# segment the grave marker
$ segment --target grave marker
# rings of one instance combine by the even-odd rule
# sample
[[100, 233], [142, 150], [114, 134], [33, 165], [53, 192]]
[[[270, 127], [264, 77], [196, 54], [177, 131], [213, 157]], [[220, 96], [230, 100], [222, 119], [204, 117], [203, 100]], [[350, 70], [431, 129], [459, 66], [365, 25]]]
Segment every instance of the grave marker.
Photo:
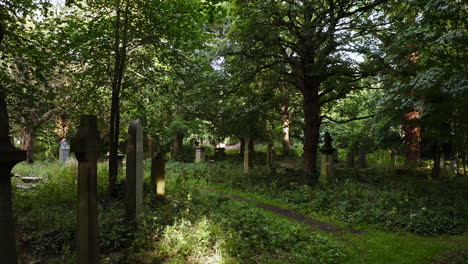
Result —
[[98, 237], [97, 204], [97, 162], [99, 155], [103, 148], [97, 128], [97, 120], [96, 116], [86, 115], [82, 115], [76, 136], [71, 141], [71, 150], [75, 155], [79, 163], [78, 168], [78, 264], [94, 264], [99, 262]]
[[331, 143], [332, 139], [328, 131], [325, 134], [325, 143], [321, 150], [320, 148], [321, 156], [321, 169], [320, 173], [319, 182], [322, 184], [327, 184], [335, 180], [334, 175], [334, 161], [333, 154], [336, 150], [333, 148]]
[[249, 146], [249, 140], [251, 140], [247, 138], [245, 139], [245, 143], [244, 156], [244, 162], [243, 169], [244, 167], [244, 172], [247, 173], [249, 172], [251, 166], [250, 165], [250, 154], [249, 147], [246, 147]]
[[226, 155], [225, 152], [225, 148], [216, 148], [214, 149], [215, 153], [215, 160], [218, 161], [224, 160]]
[[271, 168], [272, 167], [273, 153], [273, 146], [270, 142], [270, 144], [268, 144], [266, 155], [267, 155], [267, 168]]
[[196, 148], [195, 163], [200, 163], [205, 161], [205, 150], [207, 150], [203, 147], [201, 147], [197, 146]]
[[166, 182], [165, 177], [165, 163], [164, 156], [162, 153], [158, 152], [154, 158], [152, 159], [151, 170], [151, 182], [155, 191], [155, 194], [159, 197], [164, 197], [165, 195], [165, 186]]
[[132, 120], [129, 125], [127, 141], [127, 153], [126, 174], [127, 196], [127, 217], [131, 220], [136, 220], [141, 212], [143, 201], [143, 128], [140, 120]]
[[9, 122], [4, 93], [0, 91], [0, 258], [2, 263], [9, 264], [17, 264], [17, 258], [16, 252], [15, 229], [13, 217], [11, 185], [11, 169], [19, 162], [26, 160], [26, 152], [15, 148], [11, 143], [9, 135]]
[[59, 151], [59, 160], [64, 164], [66, 163], [70, 155], [70, 148], [65, 138], [61, 141], [61, 143]]

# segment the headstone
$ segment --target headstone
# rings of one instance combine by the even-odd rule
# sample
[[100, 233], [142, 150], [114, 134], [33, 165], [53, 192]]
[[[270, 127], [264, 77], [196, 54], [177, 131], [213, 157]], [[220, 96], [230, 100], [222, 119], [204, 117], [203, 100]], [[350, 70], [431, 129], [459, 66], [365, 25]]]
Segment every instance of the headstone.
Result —
[[266, 153], [267, 157], [267, 168], [271, 168], [272, 167], [273, 153], [273, 146], [271, 143], [269, 144], [268, 145]]
[[99, 155], [103, 148], [97, 128], [97, 120], [96, 116], [86, 115], [81, 115], [80, 125], [76, 135], [71, 141], [71, 150], [75, 155], [78, 162], [78, 242], [78, 264], [94, 264], [99, 262], [98, 235], [97, 204], [97, 162]]
[[15, 229], [13, 215], [11, 183], [11, 169], [19, 162], [26, 160], [26, 152], [15, 148], [11, 143], [9, 135], [9, 122], [4, 93], [0, 91], [0, 255], [1, 263], [8, 264], [17, 264], [17, 258], [16, 252]]
[[70, 148], [65, 138], [61, 141], [61, 143], [59, 151], [59, 158], [63, 165], [64, 164], [67, 162], [67, 161], [69, 157], [70, 153]]
[[159, 197], [164, 197], [165, 195], [165, 186], [166, 182], [165, 177], [165, 163], [164, 156], [163, 154], [158, 152], [154, 158], [152, 159], [151, 168], [151, 182], [155, 191], [155, 194]]
[[[250, 169], [250, 152], [248, 147], [245, 147], [244, 152], [244, 163], [243, 168], [245, 173], [248, 173]], [[247, 137], [245, 140], [245, 146], [248, 146], [249, 144], [249, 140]]]
[[334, 161], [333, 154], [336, 150], [333, 148], [331, 143], [332, 141], [331, 137], [328, 131], [325, 134], [325, 142], [324, 146], [320, 149], [321, 155], [321, 169], [320, 173], [319, 182], [322, 184], [327, 184], [334, 181], [335, 180], [334, 175]]
[[216, 161], [220, 161], [225, 159], [225, 148], [216, 148], [214, 149], [215, 153], [215, 159]]
[[136, 220], [141, 212], [143, 201], [143, 157], [144, 153], [143, 146], [143, 128], [140, 120], [132, 120], [129, 125], [127, 141], [127, 161], [126, 165], [127, 205], [127, 216], [129, 220]]
[[205, 160], [205, 150], [207, 150], [203, 147], [196, 147], [195, 163], [197, 163], [204, 162]]

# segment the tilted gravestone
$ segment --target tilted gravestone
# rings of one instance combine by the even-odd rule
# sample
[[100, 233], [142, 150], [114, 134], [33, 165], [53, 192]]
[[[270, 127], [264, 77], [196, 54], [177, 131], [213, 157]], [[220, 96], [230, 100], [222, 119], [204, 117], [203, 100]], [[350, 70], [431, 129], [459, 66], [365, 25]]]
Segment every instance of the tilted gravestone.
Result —
[[59, 158], [63, 165], [64, 164], [67, 162], [67, 161], [69, 157], [70, 153], [70, 148], [65, 138], [61, 142], [60, 148], [59, 151]]
[[334, 161], [333, 154], [336, 150], [333, 148], [331, 143], [332, 139], [328, 131], [325, 134], [325, 142], [324, 146], [320, 149], [321, 155], [321, 169], [319, 178], [319, 182], [322, 184], [327, 184], [334, 181], [335, 180], [334, 169]]
[[11, 181], [11, 169], [19, 162], [26, 160], [26, 152], [13, 147], [9, 135], [9, 123], [4, 94], [0, 90], [0, 257], [1, 263], [10, 264], [17, 264], [15, 234], [15, 229], [13, 217]]
[[127, 141], [127, 155], [126, 174], [127, 196], [127, 204], [126, 209], [128, 220], [136, 220], [141, 212], [143, 201], [143, 128], [140, 120], [132, 120], [129, 125]]
[[245, 146], [244, 153], [244, 159], [243, 168], [245, 173], [248, 173], [250, 169], [250, 152], [248, 147], [247, 146], [249, 146], [249, 140], [247, 137], [245, 140]]
[[154, 158], [152, 159], [151, 170], [151, 182], [155, 191], [155, 194], [159, 197], [164, 197], [165, 195], [165, 186], [166, 182], [165, 177], [165, 163], [164, 156], [163, 154], [158, 152]]
[[103, 148], [97, 128], [97, 120], [96, 116], [86, 115], [82, 115], [76, 136], [71, 141], [71, 150], [75, 155], [78, 161], [78, 253], [78, 264], [94, 264], [99, 262], [98, 235], [97, 204], [97, 162], [99, 155]]

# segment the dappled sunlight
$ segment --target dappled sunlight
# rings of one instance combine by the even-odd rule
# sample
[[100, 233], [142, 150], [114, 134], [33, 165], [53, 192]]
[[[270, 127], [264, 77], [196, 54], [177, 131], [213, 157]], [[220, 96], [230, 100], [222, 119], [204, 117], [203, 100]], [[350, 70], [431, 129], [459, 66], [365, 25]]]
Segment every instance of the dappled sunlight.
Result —
[[229, 258], [224, 248], [225, 246], [225, 236], [227, 235], [221, 228], [219, 224], [215, 224], [205, 217], [203, 217], [194, 223], [184, 218], [176, 221], [173, 226], [168, 226], [165, 228], [163, 237], [158, 247], [168, 255], [169, 259], [179, 259], [182, 257], [189, 263], [197, 263], [201, 264], [216, 263], [225, 263], [224, 260]]

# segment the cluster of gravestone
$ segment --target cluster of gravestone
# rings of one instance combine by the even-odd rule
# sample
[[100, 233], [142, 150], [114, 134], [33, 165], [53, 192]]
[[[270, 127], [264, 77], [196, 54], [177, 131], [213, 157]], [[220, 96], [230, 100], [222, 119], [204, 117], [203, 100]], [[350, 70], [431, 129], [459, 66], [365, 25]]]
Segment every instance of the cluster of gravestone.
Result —
[[[97, 169], [98, 159], [104, 148], [98, 132], [96, 116], [85, 115], [80, 118], [80, 125], [75, 136], [71, 140], [70, 147], [65, 139], [61, 142], [59, 157], [60, 161], [66, 164], [71, 151], [75, 154], [78, 164], [78, 264], [91, 264], [99, 262], [97, 199]], [[9, 137], [9, 130], [8, 117], [4, 100], [0, 100], [0, 219], [0, 255], [2, 259], [2, 263], [9, 264], [17, 263], [15, 236], [13, 217], [10, 174], [13, 167], [18, 163], [26, 159], [25, 151], [14, 148]], [[140, 120], [132, 120], [129, 126], [127, 142], [126, 165], [126, 209], [129, 222], [137, 223], [142, 212], [143, 196], [143, 129]], [[331, 145], [331, 138], [327, 131], [325, 138], [325, 146], [321, 149], [322, 157], [322, 168], [319, 180], [320, 183], [326, 184], [334, 180], [333, 166], [335, 149]], [[165, 196], [165, 163], [163, 154], [159, 153], [152, 159], [151, 168], [151, 180], [156, 196]], [[205, 148], [196, 144], [195, 163], [205, 162]], [[252, 165], [249, 147], [244, 150], [244, 171], [248, 173]], [[267, 167], [272, 168], [273, 146], [269, 144], [267, 150]], [[222, 160], [225, 156], [225, 148], [215, 148], [215, 160]], [[124, 154], [119, 155], [121, 165]], [[24, 177], [23, 181], [28, 181], [30, 177]], [[250, 139], [246, 139], [247, 146]]]
[[[103, 145], [97, 129], [97, 120], [95, 116], [86, 115], [81, 117], [80, 124], [76, 136], [71, 139], [71, 143], [69, 148], [66, 140], [62, 141], [60, 149], [60, 159], [64, 164], [68, 160], [70, 151], [74, 153], [78, 163], [78, 232], [77, 241], [78, 263], [83, 264], [99, 263], [97, 200], [97, 169], [98, 159], [103, 150]], [[4, 100], [0, 100], [0, 205], [0, 249], [1, 263], [10, 264], [17, 264], [17, 259], [12, 204], [11, 169], [18, 163], [26, 159], [25, 151], [14, 148], [9, 137], [9, 130], [8, 117]], [[137, 223], [142, 212], [143, 196], [143, 129], [140, 120], [132, 120], [129, 126], [128, 135], [126, 169], [126, 210], [129, 223]], [[152, 159], [151, 180], [156, 196], [165, 196], [165, 163], [163, 155], [159, 153]]]

